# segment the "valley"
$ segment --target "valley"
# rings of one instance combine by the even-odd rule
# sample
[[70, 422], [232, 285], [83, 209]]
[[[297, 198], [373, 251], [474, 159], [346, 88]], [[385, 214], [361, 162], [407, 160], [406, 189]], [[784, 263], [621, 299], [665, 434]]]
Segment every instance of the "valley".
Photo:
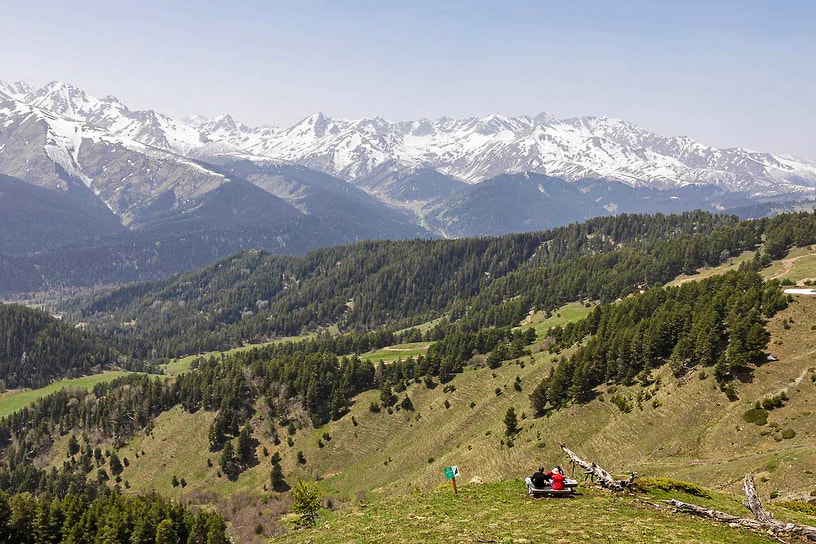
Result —
[[0, 85], [0, 544], [431, 544], [632, 543], [804, 544], [816, 540], [816, 131], [811, 63], [816, 47], [816, 2], [515, 2], [200, 2], [196, 4], [38, 1], [4, 3]]
[[[138, 361], [145, 350], [164, 354], [148, 372], [107, 371], [0, 398], [0, 436], [11, 435], [3, 450], [6, 456], [29, 443], [36, 453], [22, 465], [46, 474], [89, 470], [103, 486], [133, 497], [149, 492], [222, 513], [231, 534], [243, 542], [332, 538], [320, 529], [303, 532], [292, 525], [290, 486], [313, 481], [329, 508], [320, 518], [349, 538], [367, 542], [361, 525], [397, 524], [402, 541], [421, 539], [426, 524], [393, 520], [395, 504], [443, 525], [446, 511], [470, 519], [481, 500], [502, 505], [481, 515], [482, 525], [456, 529], [467, 538], [515, 537], [533, 540], [553, 527], [510, 530], [515, 515], [545, 507], [562, 516], [561, 504], [523, 500], [521, 481], [536, 466], [566, 465], [561, 443], [617, 473], [692, 482], [710, 491], [710, 506], [740, 514], [737, 496], [745, 473], [755, 474], [760, 494], [781, 518], [808, 522], [807, 516], [780, 505], [805, 503], [816, 486], [816, 478], [802, 468], [816, 463], [814, 404], [816, 342], [811, 338], [816, 297], [781, 297], [779, 282], [810, 279], [812, 245], [791, 247], [792, 240], [813, 236], [811, 214], [748, 222], [690, 213], [684, 216], [618, 217], [536, 234], [482, 240], [369, 244], [324, 250], [300, 260], [250, 252], [171, 280], [88, 294], [61, 307], [68, 319], [83, 319], [83, 335], [106, 341], [122, 356]], [[611, 370], [586, 396], [576, 372], [564, 401], [549, 387], [542, 407], [540, 389], [567, 364], [581, 364], [604, 331], [591, 329], [625, 308], [652, 313], [641, 318], [648, 330], [669, 326], [674, 339], [649, 368], [637, 373], [637, 356], [631, 351], [632, 371]], [[599, 527], [622, 538], [626, 520], [644, 520], [636, 539], [649, 540], [670, 527], [685, 538], [729, 542], [762, 537], [640, 505], [632, 500], [585, 487], [574, 520], [589, 516], [600, 503], [616, 514], [598, 519]], [[700, 288], [725, 291], [718, 310], [730, 324], [718, 332], [716, 364], [691, 361], [681, 370], [675, 365], [681, 333], [706, 315], [693, 317], [670, 301], [705, 296]], [[761, 361], [753, 351], [745, 363], [730, 347], [751, 326], [752, 311], [770, 317], [758, 321], [767, 332]], [[412, 297], [418, 283], [439, 273], [441, 265], [457, 272], [435, 285], [434, 301]], [[460, 496], [449, 498], [441, 468], [456, 464], [463, 475]], [[208, 316], [207, 335], [189, 335], [202, 315]], [[584, 526], [569, 531], [567, 541], [588, 538]], [[788, 247], [774, 260], [766, 252], [776, 243]], [[690, 499], [676, 489], [652, 497]], [[274, 321], [274, 307], [287, 308], [287, 321]], [[336, 300], [338, 314], [316, 313]], [[511, 408], [518, 420], [511, 432], [506, 421]], [[47, 431], [25, 422], [44, 419]], [[375, 296], [385, 285], [391, 291], [387, 299]], [[196, 345], [216, 347], [190, 354]], [[669, 309], [669, 321], [656, 321]]]

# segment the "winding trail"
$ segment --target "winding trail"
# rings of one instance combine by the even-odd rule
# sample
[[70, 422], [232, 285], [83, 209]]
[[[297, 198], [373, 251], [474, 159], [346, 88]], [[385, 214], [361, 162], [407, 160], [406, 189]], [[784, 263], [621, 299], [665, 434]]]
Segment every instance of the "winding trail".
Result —
[[794, 268], [796, 261], [803, 258], [816, 256], [816, 253], [810, 253], [812, 254], [803, 255], [795, 257], [785, 259], [781, 262], [782, 266], [781, 270], [779, 271], [770, 278], [772, 280], [780, 278], [789, 272]]

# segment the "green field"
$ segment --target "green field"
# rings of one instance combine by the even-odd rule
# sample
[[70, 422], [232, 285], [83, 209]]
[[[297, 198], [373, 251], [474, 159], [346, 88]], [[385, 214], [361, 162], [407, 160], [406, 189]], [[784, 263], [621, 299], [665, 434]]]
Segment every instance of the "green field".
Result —
[[309, 338], [313, 335], [304, 335], [300, 336], [283, 337], [269, 342], [250, 344], [224, 351], [214, 351], [198, 354], [190, 355], [173, 360], [163, 366], [164, 374], [169, 377], [176, 376], [189, 370], [192, 362], [200, 357], [207, 358], [214, 356], [216, 357], [227, 356], [237, 353], [274, 344], [291, 341], [295, 342]]
[[798, 284], [802, 284], [806, 280], [816, 280], [816, 246], [797, 248], [790, 251], [786, 258], [774, 262], [767, 268], [762, 271], [763, 277], [767, 279], [777, 279], [781, 280], [786, 279]]
[[12, 390], [0, 395], [0, 417], [4, 417], [28, 405], [37, 399], [65, 388], [76, 388], [91, 389], [96, 384], [110, 381], [121, 376], [128, 374], [128, 372], [122, 371], [109, 371], [101, 373], [72, 379], [59, 380], [39, 389], [19, 390]]
[[704, 267], [698, 270], [697, 273], [692, 275], [682, 274], [673, 281], [666, 284], [672, 286], [677, 286], [689, 281], [698, 281], [716, 275], [725, 273], [731, 270], [737, 270], [742, 263], [753, 259], [755, 251], [746, 251], [735, 257], [730, 259], [721, 265], [716, 267]]
[[416, 357], [426, 353], [430, 343], [425, 342], [410, 343], [398, 344], [363, 354], [361, 358], [370, 361], [375, 364], [381, 362], [388, 362], [395, 361], [401, 358], [404, 359], [411, 357]]
[[564, 305], [552, 312], [550, 318], [547, 317], [545, 312], [538, 311], [533, 313], [522, 323], [521, 328], [525, 329], [531, 326], [536, 331], [538, 340], [543, 340], [546, 336], [547, 332], [551, 327], [558, 326], [563, 326], [568, 323], [577, 321], [585, 317], [590, 313], [594, 306], [586, 307], [583, 303], [577, 302]]
[[[361, 506], [347, 508], [334, 512], [323, 511], [319, 528], [307, 530], [291, 530], [287, 535], [269, 542], [294, 542], [329, 543], [338, 542], [370, 543], [386, 541], [398, 543], [467, 542], [515, 543], [547, 542], [570, 543], [601, 542], [671, 543], [684, 542], [739, 543], [764, 543], [777, 541], [766, 536], [718, 524], [636, 503], [630, 495], [615, 495], [599, 489], [581, 488], [579, 495], [569, 498], [532, 500], [526, 496], [523, 482], [519, 480], [490, 484], [473, 484], [464, 486], [456, 496], [446, 487], [429, 492], [363, 502]], [[646, 500], [655, 500], [647, 495]]]

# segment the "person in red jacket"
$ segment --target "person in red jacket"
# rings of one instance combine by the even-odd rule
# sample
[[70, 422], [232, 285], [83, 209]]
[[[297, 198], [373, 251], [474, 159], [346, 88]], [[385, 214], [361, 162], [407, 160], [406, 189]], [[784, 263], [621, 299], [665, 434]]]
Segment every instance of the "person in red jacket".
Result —
[[565, 490], [565, 478], [560, 467], [556, 467], [551, 471], [545, 474], [552, 481], [551, 490]]

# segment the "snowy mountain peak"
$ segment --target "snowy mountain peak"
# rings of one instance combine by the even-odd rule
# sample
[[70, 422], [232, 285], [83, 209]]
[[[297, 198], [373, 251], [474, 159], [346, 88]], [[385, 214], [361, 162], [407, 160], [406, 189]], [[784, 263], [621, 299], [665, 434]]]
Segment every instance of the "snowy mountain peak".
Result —
[[303, 137], [312, 136], [316, 138], [320, 138], [324, 136], [332, 120], [326, 116], [322, 112], [318, 112], [307, 117], [288, 130], [291, 134]]
[[538, 124], [549, 124], [558, 122], [559, 120], [558, 118], [545, 110], [543, 110], [533, 117], [533, 121]]
[[196, 115], [177, 121], [152, 110], [132, 111], [112, 96], [100, 100], [69, 84], [56, 81], [36, 90], [24, 83], [0, 83], [0, 93], [113, 134], [173, 153], [203, 159], [228, 156], [294, 162], [356, 183], [391, 165], [430, 168], [453, 178], [474, 183], [502, 174], [535, 172], [572, 181], [587, 179], [607, 179], [635, 186], [670, 188], [692, 185], [712, 185], [730, 191], [744, 191], [758, 196], [795, 192], [813, 192], [816, 187], [816, 164], [788, 156], [754, 152], [742, 148], [718, 149], [685, 137], [662, 137], [624, 120], [600, 116], [590, 116], [560, 119], [544, 111], [533, 117], [492, 114], [483, 117], [426, 119], [393, 123], [377, 116], [353, 120], [337, 119], [318, 112], [287, 128], [245, 126], [227, 114], [211, 119]]
[[0, 92], [11, 98], [18, 100], [21, 100], [34, 91], [34, 88], [24, 81], [19, 81], [12, 83], [7, 83], [0, 80]]
[[198, 114], [190, 114], [181, 118], [181, 122], [182, 122], [192, 127], [197, 128], [210, 120], [210, 119], [202, 115]]

